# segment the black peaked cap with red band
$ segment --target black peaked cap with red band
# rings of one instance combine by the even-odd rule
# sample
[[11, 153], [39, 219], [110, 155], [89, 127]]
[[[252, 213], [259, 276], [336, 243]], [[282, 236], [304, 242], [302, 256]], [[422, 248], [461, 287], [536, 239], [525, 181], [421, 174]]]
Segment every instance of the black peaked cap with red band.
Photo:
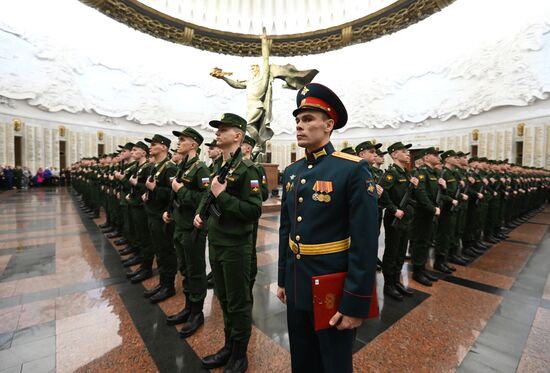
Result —
[[296, 116], [301, 112], [305, 110], [315, 110], [324, 112], [335, 122], [334, 129], [338, 129], [344, 127], [348, 119], [348, 115], [344, 105], [336, 94], [326, 86], [316, 83], [310, 83], [299, 90], [296, 99], [297, 109], [293, 111], [293, 115]]

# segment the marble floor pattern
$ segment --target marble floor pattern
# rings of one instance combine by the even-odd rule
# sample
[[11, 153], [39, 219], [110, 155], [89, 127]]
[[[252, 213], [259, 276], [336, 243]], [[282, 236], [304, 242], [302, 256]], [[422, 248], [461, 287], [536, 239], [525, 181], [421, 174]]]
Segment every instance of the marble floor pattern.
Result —
[[[181, 277], [177, 279], [177, 295], [158, 305], [151, 305], [142, 296], [143, 289], [155, 286], [158, 276], [139, 285], [132, 285], [127, 281], [113, 242], [105, 238], [98, 228], [105, 218], [91, 220], [81, 213], [69, 188], [45, 188], [24, 192], [10, 191], [0, 194], [0, 372], [200, 372], [200, 357], [215, 351], [223, 344], [223, 321], [218, 302], [212, 290], [208, 291], [205, 307], [205, 325], [193, 336], [184, 341], [177, 337], [177, 327], [166, 326], [165, 317], [180, 310], [185, 305], [181, 292]], [[400, 302], [384, 298], [382, 293], [383, 277], [376, 275], [381, 317], [365, 322], [358, 330], [354, 358], [354, 370], [358, 372], [516, 372], [546, 372], [550, 371], [550, 221], [550, 209], [546, 209], [512, 232], [509, 239], [497, 244], [468, 266], [459, 266], [453, 275], [443, 277], [430, 288], [419, 285], [410, 279], [409, 264], [402, 271], [403, 282], [415, 290], [415, 295]], [[290, 359], [285, 310], [275, 296], [278, 248], [278, 213], [269, 208], [259, 222], [258, 249], [258, 275], [254, 290], [253, 329], [249, 349], [250, 372], [290, 372]], [[379, 254], [383, 255], [383, 232]]]

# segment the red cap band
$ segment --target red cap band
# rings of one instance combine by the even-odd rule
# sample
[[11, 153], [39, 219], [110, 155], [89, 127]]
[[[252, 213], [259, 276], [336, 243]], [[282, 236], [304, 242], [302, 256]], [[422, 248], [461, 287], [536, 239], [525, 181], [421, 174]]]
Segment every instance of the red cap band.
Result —
[[323, 110], [336, 124], [338, 121], [338, 116], [336, 111], [328, 104], [324, 101], [316, 97], [309, 96], [302, 99], [300, 104], [300, 108], [309, 108], [307, 107]]

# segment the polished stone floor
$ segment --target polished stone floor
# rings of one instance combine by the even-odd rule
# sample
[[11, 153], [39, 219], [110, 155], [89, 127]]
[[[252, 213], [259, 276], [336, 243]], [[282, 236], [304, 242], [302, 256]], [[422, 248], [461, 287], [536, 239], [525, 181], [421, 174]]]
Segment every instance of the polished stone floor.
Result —
[[[215, 296], [209, 289], [205, 308], [206, 324], [192, 337], [184, 341], [178, 338], [176, 328], [165, 325], [165, 316], [179, 310], [184, 305], [180, 287], [176, 296], [158, 305], [151, 305], [142, 297], [143, 287], [152, 287], [156, 279], [147, 280], [143, 285], [132, 285], [126, 280], [119, 256], [111, 241], [105, 238], [97, 227], [104, 219], [91, 220], [81, 213], [72, 194], [66, 188], [0, 192], [0, 372], [201, 372], [199, 357], [216, 351], [223, 342], [221, 312]], [[550, 238], [550, 207], [511, 233], [509, 239], [494, 246], [480, 258], [429, 288], [409, 281], [408, 264], [403, 270], [403, 281], [415, 289], [415, 295], [401, 303], [384, 299], [381, 290], [383, 279], [378, 276], [380, 318], [366, 322], [358, 331], [354, 359], [356, 372], [546, 372], [550, 371]], [[266, 213], [261, 217], [258, 245], [258, 276], [254, 291], [253, 330], [249, 351], [250, 372], [290, 372], [285, 309], [275, 296], [276, 277], [278, 213]]]

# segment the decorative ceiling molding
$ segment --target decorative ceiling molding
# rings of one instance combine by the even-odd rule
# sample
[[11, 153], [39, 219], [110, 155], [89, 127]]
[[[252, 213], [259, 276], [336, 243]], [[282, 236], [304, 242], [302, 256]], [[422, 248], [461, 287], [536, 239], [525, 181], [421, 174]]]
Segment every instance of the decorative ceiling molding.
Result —
[[[354, 44], [363, 43], [398, 31], [422, 20], [451, 4], [455, 0], [399, 0], [381, 10], [347, 23], [325, 29], [309, 32], [285, 35], [268, 35], [272, 42], [271, 54], [275, 56], [292, 56], [322, 53]], [[233, 33], [204, 27], [175, 18], [149, 7], [136, 0], [79, 0], [110, 17], [135, 29], [158, 38], [212, 52], [243, 56], [261, 56], [261, 41], [259, 35]]]

